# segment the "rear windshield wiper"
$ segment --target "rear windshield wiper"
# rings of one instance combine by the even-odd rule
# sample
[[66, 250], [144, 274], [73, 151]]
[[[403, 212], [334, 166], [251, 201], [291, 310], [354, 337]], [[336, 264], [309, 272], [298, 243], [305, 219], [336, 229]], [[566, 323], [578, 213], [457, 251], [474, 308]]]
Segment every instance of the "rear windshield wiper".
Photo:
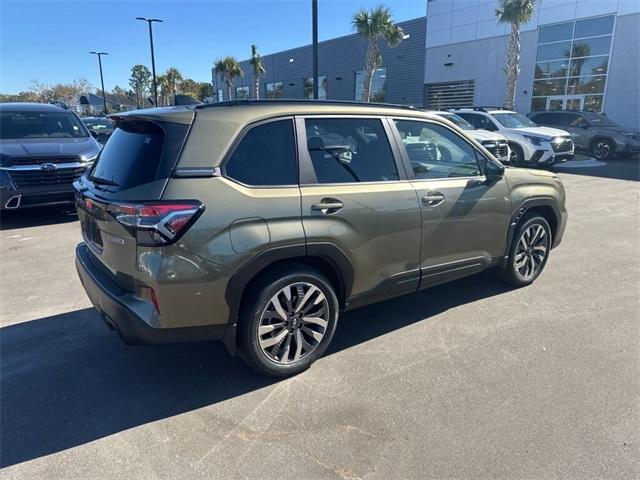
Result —
[[91, 176], [87, 177], [92, 181], [97, 184], [101, 184], [111, 186], [120, 186], [117, 182], [110, 180], [102, 178]]

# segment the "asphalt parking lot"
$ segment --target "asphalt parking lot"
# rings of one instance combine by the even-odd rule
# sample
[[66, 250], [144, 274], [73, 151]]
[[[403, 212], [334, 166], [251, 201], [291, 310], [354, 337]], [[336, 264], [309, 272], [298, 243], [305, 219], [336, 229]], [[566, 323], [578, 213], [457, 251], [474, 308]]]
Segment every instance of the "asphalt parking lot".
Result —
[[74, 271], [74, 245], [81, 239], [74, 213], [57, 208], [3, 215], [0, 233], [0, 277], [1, 461], [6, 478], [161, 478], [336, 478], [340, 479], [459, 478], [593, 478], [634, 479], [640, 477], [640, 182], [638, 159], [609, 162], [576, 162], [557, 167], [567, 189], [570, 218], [562, 245], [553, 251], [543, 276], [531, 287], [511, 290], [487, 273], [342, 315], [331, 351], [304, 374], [278, 382], [253, 373], [216, 343], [128, 348], [103, 325], [91, 308]]

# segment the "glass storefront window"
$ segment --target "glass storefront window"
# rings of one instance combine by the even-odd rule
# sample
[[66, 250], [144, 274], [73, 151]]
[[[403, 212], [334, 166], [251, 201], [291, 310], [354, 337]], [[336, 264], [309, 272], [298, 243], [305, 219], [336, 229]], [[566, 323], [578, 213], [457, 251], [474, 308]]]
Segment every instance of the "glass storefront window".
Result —
[[546, 107], [547, 97], [533, 97], [532, 100], [531, 107], [531, 111], [541, 111], [546, 109]]
[[577, 94], [600, 93], [604, 93], [604, 88], [606, 76], [591, 76], [575, 77], [569, 78], [569, 81], [567, 89], [567, 94]]
[[586, 95], [584, 101], [584, 108], [583, 106], [584, 111], [594, 112], [598, 113], [602, 111], [603, 99], [603, 95]]
[[531, 110], [554, 109], [582, 109], [590, 111], [601, 112], [604, 101], [604, 91], [609, 60], [615, 15], [603, 16], [539, 27], [537, 55], [533, 82]]
[[[318, 79], [319, 83], [318, 90], [318, 100], [326, 100], [327, 96], [327, 76], [319, 76]], [[308, 77], [303, 80], [304, 98], [307, 99], [313, 99], [313, 77]]]
[[[373, 76], [370, 97], [370, 102], [384, 102], [385, 97], [386, 77], [386, 67], [375, 69]], [[355, 95], [354, 97], [356, 101], [361, 101], [365, 74], [364, 70], [356, 71], [355, 86]]]
[[539, 80], [534, 82], [533, 93], [534, 96], [549, 95], [562, 95], [566, 94], [566, 77], [561, 79], [547, 80]]
[[569, 40], [572, 38], [573, 28], [573, 22], [567, 22], [567, 23], [545, 26], [540, 28], [539, 32], [539, 36], [538, 43], [544, 43], [555, 42], [565, 40]]
[[582, 20], [576, 22], [575, 29], [574, 38], [582, 38], [603, 35], [608, 35], [613, 32], [614, 18], [613, 16], [607, 16], [603, 17], [600, 17]]
[[598, 55], [608, 55], [610, 50], [611, 36], [606, 36], [604, 37], [599, 37], [577, 40], [574, 41], [572, 51], [572, 57], [584, 57]]
[[608, 56], [600, 56], [602, 57], [582, 58], [574, 59], [571, 61], [571, 65], [569, 73], [570, 76], [597, 75], [602, 75], [607, 73], [608, 63]]
[[249, 86], [242, 86], [240, 87], [236, 87], [236, 99], [240, 100], [249, 98]]
[[563, 42], [542, 45], [538, 46], [537, 55], [537, 61], [552, 60], [566, 58], [570, 58], [571, 48], [571, 41]]
[[566, 77], [569, 64], [569, 60], [562, 60], [560, 61], [555, 61], [549, 62], [537, 63], [535, 67], [535, 79], [545, 78]]
[[283, 82], [274, 82], [270, 83], [267, 83], [265, 87], [266, 89], [266, 93], [265, 97], [269, 99], [279, 98], [283, 98]]

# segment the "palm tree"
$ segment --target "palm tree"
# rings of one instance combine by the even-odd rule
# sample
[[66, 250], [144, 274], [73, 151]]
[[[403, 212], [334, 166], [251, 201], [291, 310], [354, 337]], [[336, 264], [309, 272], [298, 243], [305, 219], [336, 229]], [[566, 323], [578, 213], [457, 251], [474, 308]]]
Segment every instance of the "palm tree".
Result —
[[230, 56], [226, 56], [217, 60], [214, 66], [215, 73], [219, 75], [222, 81], [224, 81], [227, 87], [227, 92], [228, 100], [232, 100], [232, 86], [234, 78], [243, 77], [244, 73], [239, 63], [235, 57]]
[[507, 23], [511, 25], [511, 32], [509, 45], [507, 53], [507, 60], [504, 69], [506, 76], [506, 89], [504, 107], [509, 110], [515, 109], [515, 92], [517, 79], [520, 72], [519, 64], [520, 56], [520, 28], [522, 24], [528, 22], [531, 18], [535, 10], [536, 0], [500, 0], [500, 7], [494, 11], [499, 23]]
[[158, 100], [159, 106], [167, 106], [167, 99], [169, 96], [169, 88], [166, 75], [157, 75], [157, 85], [160, 92], [159, 98]]
[[177, 93], [178, 88], [179, 84], [183, 81], [183, 77], [181, 73], [176, 68], [172, 67], [166, 71], [164, 75], [166, 82], [167, 88], [171, 94], [174, 98]]
[[252, 51], [250, 62], [253, 68], [253, 88], [254, 98], [257, 99], [259, 98], [259, 94], [260, 78], [264, 76], [266, 71], [263, 62], [262, 56], [257, 53], [257, 49], [256, 45], [251, 45], [251, 53]]
[[368, 44], [365, 62], [365, 74], [361, 100], [364, 102], [369, 102], [371, 94], [371, 89], [374, 71], [382, 64], [382, 56], [379, 45], [380, 40], [385, 40], [389, 47], [395, 47], [403, 40], [403, 30], [398, 26], [393, 23], [389, 9], [383, 6], [379, 6], [373, 9], [369, 10], [360, 9], [354, 16], [352, 20], [352, 25], [355, 31], [368, 40]]

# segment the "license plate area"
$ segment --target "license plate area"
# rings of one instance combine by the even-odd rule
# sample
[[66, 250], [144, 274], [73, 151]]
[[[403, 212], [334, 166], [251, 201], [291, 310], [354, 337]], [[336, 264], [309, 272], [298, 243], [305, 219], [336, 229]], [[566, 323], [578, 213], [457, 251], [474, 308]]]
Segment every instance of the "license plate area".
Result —
[[95, 219], [89, 215], [85, 214], [81, 224], [82, 226], [82, 233], [84, 238], [86, 242], [96, 253], [101, 254], [103, 250], [103, 242], [101, 233], [97, 223]]

